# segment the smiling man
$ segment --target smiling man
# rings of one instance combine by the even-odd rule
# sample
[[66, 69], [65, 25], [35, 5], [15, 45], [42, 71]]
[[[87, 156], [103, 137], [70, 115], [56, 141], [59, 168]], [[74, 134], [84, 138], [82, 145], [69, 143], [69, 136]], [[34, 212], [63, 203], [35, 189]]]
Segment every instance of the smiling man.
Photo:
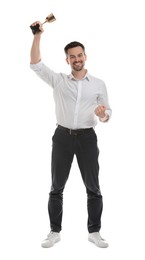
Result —
[[[67, 51], [68, 46], [65, 47], [65, 52], [67, 57], [66, 60], [68, 64], [70, 64], [72, 71], [72, 72], [74, 76], [78, 74], [78, 76], [81, 77], [80, 74], [79, 76], [80, 72], [81, 71], [86, 74], [86, 70], [83, 70], [83, 69], [85, 65], [86, 57], [86, 53], [85, 55], [83, 48], [84, 50], [84, 46], [80, 43], [79, 42], [79, 46], [74, 47], [75, 45], [75, 43], [73, 42], [68, 45], [70, 46], [68, 50]], [[78, 73], [76, 72], [79, 72], [79, 74]]]
[[[86, 188], [87, 196], [88, 222], [88, 240], [94, 243], [99, 247], [104, 248], [108, 247], [108, 243], [100, 236], [102, 210], [103, 208], [103, 201], [99, 183], [99, 163], [98, 161], [99, 151], [97, 143], [97, 136], [95, 131], [95, 127], [97, 124], [97, 117], [102, 122], [107, 122], [111, 115], [111, 109], [108, 102], [108, 97], [106, 87], [103, 81], [89, 74], [85, 67], [85, 63], [87, 58], [84, 45], [82, 43], [75, 41], [66, 45], [64, 49], [66, 56], [66, 62], [71, 66], [71, 74], [67, 75], [63, 73], [56, 73], [44, 64], [41, 59], [40, 48], [40, 41], [43, 30], [42, 23], [36, 22], [31, 25], [34, 26], [39, 24], [40, 32], [35, 34], [34, 37], [31, 50], [31, 69], [35, 71], [37, 75], [47, 83], [53, 89], [56, 112], [57, 127], [52, 139], [53, 143], [52, 150], [52, 165], [51, 169], [52, 181], [49, 196], [48, 209], [50, 221], [50, 232], [47, 237], [42, 243], [42, 247], [52, 247], [56, 242], [60, 241], [60, 236], [63, 208], [63, 193], [70, 171], [74, 156], [76, 156], [83, 182]], [[71, 221], [71, 225], [76, 224]], [[77, 212], [73, 214], [80, 214]]]

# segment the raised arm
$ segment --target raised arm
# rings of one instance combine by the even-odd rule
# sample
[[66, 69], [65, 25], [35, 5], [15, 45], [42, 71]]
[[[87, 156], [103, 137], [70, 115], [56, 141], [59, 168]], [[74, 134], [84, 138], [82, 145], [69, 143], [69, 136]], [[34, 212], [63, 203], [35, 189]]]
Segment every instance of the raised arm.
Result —
[[35, 64], [39, 62], [41, 60], [40, 45], [41, 36], [44, 30], [43, 29], [42, 23], [38, 21], [32, 24], [32, 26], [34, 26], [38, 24], [39, 24], [39, 26], [40, 32], [36, 33], [34, 36], [34, 37], [31, 49], [30, 58], [31, 56], [30, 62], [31, 64]]

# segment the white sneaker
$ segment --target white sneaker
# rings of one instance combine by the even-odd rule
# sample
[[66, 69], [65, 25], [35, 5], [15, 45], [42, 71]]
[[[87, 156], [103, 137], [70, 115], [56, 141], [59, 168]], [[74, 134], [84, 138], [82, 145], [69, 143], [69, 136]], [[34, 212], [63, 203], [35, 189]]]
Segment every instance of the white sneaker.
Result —
[[95, 245], [101, 248], [106, 248], [110, 245], [101, 237], [99, 232], [92, 232], [94, 233], [89, 233], [88, 238], [89, 241], [94, 243]]
[[54, 246], [54, 244], [60, 241], [60, 234], [56, 232], [52, 232], [52, 230], [47, 236], [47, 238], [46, 239], [42, 241], [41, 246], [44, 248], [49, 248]]

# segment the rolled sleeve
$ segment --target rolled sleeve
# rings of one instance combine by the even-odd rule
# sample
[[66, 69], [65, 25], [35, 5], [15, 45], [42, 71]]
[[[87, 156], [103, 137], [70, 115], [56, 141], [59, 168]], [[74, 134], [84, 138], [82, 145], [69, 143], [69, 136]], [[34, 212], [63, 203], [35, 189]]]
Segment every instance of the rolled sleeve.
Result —
[[39, 63], [34, 64], [30, 64], [30, 68], [34, 71], [37, 72], [37, 71], [41, 71], [42, 65], [42, 61], [37, 62]]

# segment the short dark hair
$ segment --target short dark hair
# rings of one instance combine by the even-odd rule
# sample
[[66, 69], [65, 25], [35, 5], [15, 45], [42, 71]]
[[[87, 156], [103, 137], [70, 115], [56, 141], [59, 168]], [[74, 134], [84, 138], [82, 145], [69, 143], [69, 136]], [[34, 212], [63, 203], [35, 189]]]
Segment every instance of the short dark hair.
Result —
[[65, 46], [64, 51], [67, 56], [68, 53], [68, 49], [80, 46], [81, 48], [82, 46], [82, 48], [85, 53], [85, 48], [83, 44], [79, 42], [75, 41], [71, 42]]

